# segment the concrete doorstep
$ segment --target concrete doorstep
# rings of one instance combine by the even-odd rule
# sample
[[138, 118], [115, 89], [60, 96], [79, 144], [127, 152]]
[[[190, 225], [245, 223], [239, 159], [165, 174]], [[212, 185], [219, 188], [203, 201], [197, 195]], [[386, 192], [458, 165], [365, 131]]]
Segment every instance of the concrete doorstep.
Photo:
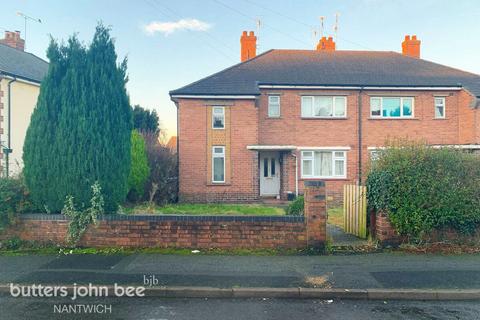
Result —
[[[214, 287], [161, 287], [145, 287], [145, 297], [176, 298], [277, 298], [300, 299], [336, 299], [359, 300], [428, 300], [433, 301], [462, 300], [480, 300], [480, 289], [386, 289], [382, 288], [368, 289], [341, 289], [337, 288], [333, 289], [317, 288], [280, 288], [258, 287], [212, 288]], [[10, 295], [10, 284], [0, 284], [0, 295]], [[69, 285], [64, 286], [59, 284], [50, 286], [59, 286], [66, 287], [70, 295], [73, 290], [73, 286]], [[107, 287], [109, 292], [113, 292], [114, 287], [109, 285], [97, 285], [100, 287]], [[22, 286], [29, 286], [26, 284], [19, 284]]]

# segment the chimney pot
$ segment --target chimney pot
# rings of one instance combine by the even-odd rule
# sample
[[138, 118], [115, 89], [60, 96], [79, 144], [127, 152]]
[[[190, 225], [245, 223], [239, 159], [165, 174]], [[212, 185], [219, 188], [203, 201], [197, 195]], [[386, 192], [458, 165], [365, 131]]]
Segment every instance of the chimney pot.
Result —
[[241, 49], [241, 62], [254, 58], [256, 55], [256, 44], [257, 38], [254, 33], [255, 32], [251, 31], [247, 34], [247, 31], [243, 31], [242, 35], [240, 39]]
[[21, 40], [20, 31], [5, 31], [5, 34], [4, 39], [0, 39], [0, 43], [9, 46], [18, 50], [24, 51], [25, 45], [25, 41], [26, 40], [22, 39]]
[[328, 37], [323, 36], [319, 41], [316, 48], [318, 52], [319, 51], [334, 51], [336, 50], [336, 46], [332, 36], [331, 38], [331, 36], [327, 38]]
[[417, 35], [412, 35], [412, 37], [409, 36], [411, 35], [407, 35], [406, 34], [405, 39], [402, 43], [402, 53], [403, 55], [415, 58], [420, 58], [420, 49], [421, 41], [417, 39]]

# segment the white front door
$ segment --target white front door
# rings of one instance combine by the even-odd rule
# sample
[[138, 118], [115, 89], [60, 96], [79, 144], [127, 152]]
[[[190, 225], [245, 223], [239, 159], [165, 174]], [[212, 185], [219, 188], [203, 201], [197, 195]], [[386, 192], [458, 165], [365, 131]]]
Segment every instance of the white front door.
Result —
[[260, 153], [260, 196], [275, 196], [279, 195], [280, 191], [280, 173], [279, 154], [274, 152], [270, 153]]

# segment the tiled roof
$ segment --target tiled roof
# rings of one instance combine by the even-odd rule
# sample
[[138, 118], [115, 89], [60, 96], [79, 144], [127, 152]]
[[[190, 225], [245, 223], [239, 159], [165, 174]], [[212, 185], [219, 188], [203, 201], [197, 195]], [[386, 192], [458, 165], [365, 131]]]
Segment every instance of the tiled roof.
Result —
[[3, 44], [0, 44], [0, 73], [5, 73], [11, 76], [15, 76], [27, 80], [40, 83], [43, 78], [46, 74], [48, 69], [48, 63], [35, 55], [13, 48]]
[[170, 95], [253, 95], [260, 94], [258, 84], [285, 85], [351, 86], [374, 86], [431, 87], [462, 86], [480, 98], [480, 76], [425, 60], [404, 56], [396, 52], [376, 51], [344, 51], [324, 52], [312, 50], [270, 50], [248, 61], [238, 64], [179, 89], [171, 91]]

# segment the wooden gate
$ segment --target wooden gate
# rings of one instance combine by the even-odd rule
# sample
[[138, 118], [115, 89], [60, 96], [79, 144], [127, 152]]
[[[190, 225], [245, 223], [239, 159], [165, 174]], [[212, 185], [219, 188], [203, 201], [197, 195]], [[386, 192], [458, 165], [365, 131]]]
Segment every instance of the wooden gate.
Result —
[[361, 238], [366, 238], [367, 224], [367, 211], [366, 190], [366, 186], [350, 185], [344, 185], [344, 231], [355, 235]]

